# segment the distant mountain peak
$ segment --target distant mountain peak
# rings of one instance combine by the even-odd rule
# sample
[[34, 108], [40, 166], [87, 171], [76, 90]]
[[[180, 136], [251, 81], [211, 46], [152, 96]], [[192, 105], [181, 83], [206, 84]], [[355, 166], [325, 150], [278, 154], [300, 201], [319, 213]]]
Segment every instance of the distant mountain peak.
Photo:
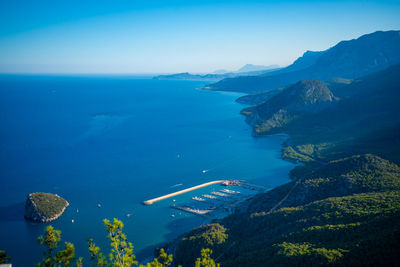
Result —
[[246, 121], [254, 126], [255, 133], [258, 134], [262, 132], [266, 133], [266, 132], [283, 127], [289, 123], [301, 114], [308, 113], [316, 113], [331, 106], [336, 100], [336, 98], [326, 85], [325, 83], [319, 80], [304, 80], [296, 83], [283, 90], [283, 91], [261, 104], [242, 110], [242, 114], [246, 116]]
[[246, 64], [237, 71], [238, 72], [250, 72], [255, 71], [268, 70], [275, 69], [279, 68], [279, 65], [275, 64], [266, 66], [262, 65], [260, 65]]
[[306, 105], [315, 104], [319, 102], [331, 102], [335, 99], [332, 93], [328, 88], [325, 83], [319, 80], [303, 80], [288, 88], [288, 90], [292, 90], [298, 101], [302, 102]]
[[400, 63], [400, 31], [380, 31], [364, 35], [356, 39], [341, 41], [334, 46], [324, 51], [307, 51], [290, 66], [259, 76], [240, 77], [233, 79], [225, 79], [207, 87], [212, 90], [236, 91], [252, 93], [264, 91], [287, 86], [301, 80], [310, 79], [317, 79], [325, 81], [329, 80], [335, 77], [339, 77], [347, 79], [356, 79]]

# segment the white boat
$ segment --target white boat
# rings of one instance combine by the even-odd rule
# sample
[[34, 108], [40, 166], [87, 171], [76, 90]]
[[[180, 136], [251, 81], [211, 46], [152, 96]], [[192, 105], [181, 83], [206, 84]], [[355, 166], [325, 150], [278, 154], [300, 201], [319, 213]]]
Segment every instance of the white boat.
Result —
[[228, 195], [224, 193], [218, 192], [211, 192], [211, 194], [223, 197], [227, 197]]
[[211, 195], [205, 194], [201, 195], [206, 198], [213, 199], [217, 199], [217, 197]]
[[223, 190], [219, 190], [224, 193], [235, 194], [240, 194], [240, 192], [238, 191], [231, 190], [225, 189], [221, 189]]
[[202, 201], [202, 202], [207, 200], [204, 199], [196, 196], [194, 197], [192, 197], [192, 199], [198, 201]]

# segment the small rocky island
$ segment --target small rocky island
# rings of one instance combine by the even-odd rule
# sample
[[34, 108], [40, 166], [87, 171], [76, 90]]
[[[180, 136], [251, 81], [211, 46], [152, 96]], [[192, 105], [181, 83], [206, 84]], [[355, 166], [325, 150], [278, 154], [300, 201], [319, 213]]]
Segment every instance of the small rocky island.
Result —
[[25, 213], [24, 217], [28, 220], [38, 222], [48, 222], [53, 221], [60, 217], [69, 205], [69, 204], [66, 200], [55, 194], [39, 192], [35, 193], [30, 193], [27, 197], [25, 208]]

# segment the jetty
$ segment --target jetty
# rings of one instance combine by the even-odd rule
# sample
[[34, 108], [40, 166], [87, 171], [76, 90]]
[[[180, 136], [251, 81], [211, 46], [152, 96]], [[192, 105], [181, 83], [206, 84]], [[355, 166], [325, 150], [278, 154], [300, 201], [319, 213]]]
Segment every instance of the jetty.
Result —
[[197, 215], [204, 216], [211, 212], [215, 210], [215, 208], [203, 209], [199, 209], [194, 207], [186, 206], [171, 205], [171, 208], [184, 211], [190, 213]]
[[173, 197], [179, 195], [195, 190], [212, 185], [217, 184], [229, 184], [229, 181], [227, 180], [216, 180], [214, 181], [213, 181], [205, 183], [195, 186], [185, 189], [172, 193], [162, 196], [148, 200], [144, 201], [143, 202], [144, 205], [151, 205], [156, 202]]
[[217, 196], [225, 197], [229, 196], [228, 195], [224, 193], [218, 192], [212, 192], [210, 193]]

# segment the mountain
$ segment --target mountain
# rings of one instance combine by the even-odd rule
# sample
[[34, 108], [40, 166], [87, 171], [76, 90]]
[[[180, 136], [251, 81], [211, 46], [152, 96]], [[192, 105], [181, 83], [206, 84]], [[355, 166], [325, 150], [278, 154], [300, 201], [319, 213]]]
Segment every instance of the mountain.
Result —
[[319, 79], [324, 81], [338, 77], [349, 79], [354, 79], [386, 68], [392, 65], [400, 63], [400, 31], [380, 31], [365, 35], [355, 39], [341, 42], [329, 49], [321, 52], [306, 52], [302, 57], [298, 59], [291, 65], [278, 71], [256, 76], [228, 78], [207, 86], [204, 89], [212, 90], [233, 91], [252, 93], [275, 89], [276, 88], [289, 85], [300, 80], [313, 79]]
[[240, 204], [233, 214], [212, 224], [199, 227], [178, 240], [175, 257], [176, 263], [191, 266], [201, 247], [208, 247], [212, 249], [222, 266], [370, 266], [374, 265], [385, 266], [395, 266], [400, 260], [398, 252], [400, 245], [398, 238], [400, 231], [400, 168], [395, 164], [374, 155], [362, 155], [337, 160], [315, 168], [308, 173], [287, 184], [258, 195]]
[[[307, 96], [311, 96], [311, 103], [303, 102], [292, 86], [262, 103], [245, 109], [241, 112], [246, 116], [246, 121], [253, 126], [255, 135], [262, 135], [283, 132], [291, 135], [290, 143], [285, 146], [283, 156], [294, 160], [307, 161], [317, 160], [322, 161], [330, 160], [339, 156], [343, 157], [360, 153], [373, 153], [400, 163], [400, 65], [394, 65], [382, 71], [373, 73], [349, 83], [342, 83], [328, 91], [326, 86], [319, 82], [319, 89], [315, 95], [305, 91]], [[319, 104], [315, 109], [312, 100]], [[340, 99], [332, 95], [341, 95]]]
[[298, 58], [290, 65], [286, 67], [276, 71], [272, 73], [273, 75], [285, 73], [302, 70], [307, 68], [313, 65], [318, 60], [321, 55], [325, 53], [325, 51], [306, 51], [302, 56]]
[[278, 130], [285, 126], [293, 120], [306, 113], [315, 113], [331, 106], [336, 100], [332, 93], [322, 81], [316, 80], [303, 80], [291, 86], [259, 105], [242, 110], [242, 114], [246, 115], [246, 120], [249, 124], [253, 125], [255, 134], [260, 134], [267, 133]]
[[[243, 77], [230, 80], [261, 79], [275, 75], [282, 77], [311, 70], [325, 79], [306, 79], [292, 82], [275, 90], [266, 91], [242, 97], [237, 102], [256, 104], [242, 110], [248, 123], [252, 124], [255, 136], [278, 133], [287, 133], [288, 138], [283, 145], [282, 156], [287, 159], [304, 162], [290, 172], [291, 182], [250, 198], [238, 204], [231, 215], [195, 229], [177, 239], [168, 249], [175, 252], [175, 263], [190, 266], [199, 255], [200, 248], [211, 248], [216, 261], [223, 266], [397, 266], [400, 261], [400, 183], [400, 93], [400, 64], [395, 64], [398, 54], [393, 48], [393, 41], [400, 32], [379, 32], [354, 40], [341, 43], [331, 49], [318, 54], [308, 53], [309, 60], [299, 60], [297, 66], [312, 64], [304, 69], [286, 73], [273, 74], [256, 77]], [[380, 47], [376, 44], [377, 39], [381, 42]], [[329, 73], [339, 74], [332, 77]]]
[[215, 70], [215, 71], [211, 73], [214, 74], [223, 74], [231, 72], [225, 69], [217, 69], [219, 70]]
[[260, 65], [246, 64], [237, 71], [235, 71], [240, 73], [245, 72], [251, 72], [258, 71], [269, 70], [276, 69], [280, 68], [279, 65], [273, 64], [275, 65], [270, 65], [266, 66]]
[[278, 88], [274, 90], [271, 90], [263, 92], [252, 94], [245, 95], [237, 99], [236, 102], [243, 104], [250, 105], [255, 105], [260, 104], [266, 101], [272, 97], [278, 94], [283, 90], [284, 90], [284, 87], [280, 88]]
[[[195, 74], [191, 74], [187, 72], [183, 72], [185, 73], [179, 73], [167, 75], [159, 75], [152, 78], [155, 79], [162, 80], [166, 79], [185, 80], [200, 80], [204, 79], [201, 75]], [[216, 74], [212, 74], [215, 76], [209, 76], [211, 81], [211, 77], [220, 77], [220, 75]], [[219, 78], [214, 78], [217, 79]]]
[[[153, 77], [153, 79], [164, 80], [166, 79], [171, 80], [197, 80], [214, 81], [218, 81], [224, 79], [237, 77], [242, 76], [251, 76], [264, 74], [275, 71], [280, 68], [278, 65], [262, 66], [258, 66], [247, 64], [238, 71], [234, 72], [225, 72], [225, 70], [218, 70], [211, 74], [202, 74], [204, 75], [196, 74], [192, 74], [187, 72], [167, 75], [160, 75]], [[275, 66], [278, 68], [273, 68]], [[258, 70], [256, 69], [261, 68]], [[254, 69], [256, 70], [249, 70]]]

